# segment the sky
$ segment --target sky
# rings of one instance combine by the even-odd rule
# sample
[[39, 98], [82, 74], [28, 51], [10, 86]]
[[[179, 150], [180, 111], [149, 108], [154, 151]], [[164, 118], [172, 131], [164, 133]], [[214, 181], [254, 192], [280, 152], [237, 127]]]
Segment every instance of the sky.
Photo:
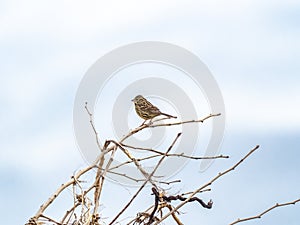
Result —
[[[135, 42], [144, 41], [160, 41], [174, 44], [189, 50], [199, 57], [208, 67], [218, 84], [222, 93], [226, 110], [226, 128], [220, 152], [232, 156], [226, 161], [215, 161], [209, 169], [203, 173], [192, 173], [199, 164], [189, 163], [181, 174], [192, 179], [186, 181], [186, 187], [199, 185], [195, 180], [202, 182], [231, 166], [256, 145], [260, 144], [261, 148], [237, 170], [214, 184], [212, 192], [203, 194], [203, 198], [215, 200], [215, 208], [210, 211], [192, 205], [182, 209], [185, 224], [194, 224], [195, 218], [206, 224], [228, 224], [240, 217], [253, 216], [278, 202], [287, 202], [300, 197], [299, 188], [300, 182], [298, 175], [300, 171], [299, 160], [300, 120], [300, 65], [298, 61], [300, 57], [300, 4], [296, 1], [191, 1], [109, 1], [6, 1], [0, 2], [0, 91], [1, 113], [0, 173], [1, 181], [0, 192], [2, 221], [6, 224], [24, 224], [50, 195], [77, 170], [84, 167], [86, 163], [77, 146], [73, 129], [73, 106], [77, 89], [85, 73], [100, 57], [118, 47]], [[298, 224], [300, 204], [274, 210], [261, 219], [247, 224]], [[171, 191], [184, 189], [183, 185]], [[169, 220], [166, 224], [172, 224]]]

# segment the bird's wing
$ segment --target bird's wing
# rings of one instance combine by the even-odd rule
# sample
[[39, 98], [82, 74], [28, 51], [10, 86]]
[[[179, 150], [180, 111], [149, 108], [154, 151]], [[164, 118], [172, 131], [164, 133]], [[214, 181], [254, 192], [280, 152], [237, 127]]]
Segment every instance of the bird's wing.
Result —
[[154, 114], [161, 114], [161, 112], [155, 105], [154, 107], [151, 103], [151, 107], [148, 108], [149, 111]]

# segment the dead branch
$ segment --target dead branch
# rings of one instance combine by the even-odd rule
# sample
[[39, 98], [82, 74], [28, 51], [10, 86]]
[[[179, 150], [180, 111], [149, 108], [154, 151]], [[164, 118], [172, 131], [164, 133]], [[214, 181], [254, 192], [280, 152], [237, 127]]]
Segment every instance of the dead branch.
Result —
[[180, 125], [188, 123], [202, 123], [206, 120], [210, 118], [219, 116], [222, 114], [220, 113], [216, 114], [211, 114], [207, 116], [202, 119], [196, 120], [191, 120], [179, 122], [171, 123], [163, 124], [165, 123], [157, 124], [153, 123], [156, 121], [152, 121], [154, 122], [149, 124], [144, 124], [144, 123], [138, 127], [137, 127], [132, 130], [119, 141], [120, 144], [122, 145], [124, 141], [136, 133], [146, 128], [153, 128], [163, 126], [169, 126]]
[[74, 176], [72, 176], [70, 181], [66, 182], [66, 183], [61, 185], [49, 199], [42, 205], [41, 205], [39, 210], [35, 215], [36, 218], [39, 218], [45, 210], [58, 196], [64, 189], [68, 187], [74, 183], [76, 183], [76, 181], [80, 176], [84, 174], [96, 166], [94, 165], [92, 165], [80, 171]]
[[[157, 170], [158, 168], [161, 164], [164, 159], [165, 159], [166, 155], [162, 156], [158, 163], [156, 165], [152, 172], [149, 175], [146, 180], [141, 186], [135, 194], [125, 206], [117, 215], [109, 224], [110, 225], [112, 225], [124, 212], [130, 205], [133, 201], [138, 195], [145, 186], [147, 183]], [[181, 133], [179, 133], [176, 137], [173, 142], [170, 146], [166, 152], [167, 155], [171, 150], [177, 141], [178, 139], [181, 135]]]
[[[159, 119], [144, 123], [130, 131], [120, 141], [108, 140], [101, 147], [98, 133], [93, 122], [93, 116], [86, 103], [85, 109], [89, 117], [89, 121], [95, 136], [97, 145], [100, 151], [94, 163], [86, 168], [77, 172], [70, 180], [60, 186], [40, 208], [36, 214], [32, 217], [26, 225], [54, 224], [59, 225], [73, 224], [74, 225], [99, 225], [105, 223], [100, 221], [99, 210], [101, 196], [103, 195], [103, 189], [106, 179], [111, 173], [134, 181], [141, 184], [122, 209], [116, 213], [116, 215], [108, 225], [119, 224], [121, 222], [116, 222], [125, 212], [149, 182], [152, 186], [152, 193], [154, 196], [154, 204], [144, 211], [136, 214], [138, 215], [127, 224], [135, 224], [146, 225], [159, 224], [167, 218], [171, 217], [177, 225], [183, 225], [179, 218], [179, 209], [188, 203], [197, 202], [204, 208], [211, 209], [213, 204], [212, 200], [205, 202], [200, 198], [194, 195], [207, 191], [211, 191], [210, 186], [219, 179], [228, 173], [234, 170], [259, 148], [258, 145], [251, 150], [239, 161], [231, 167], [223, 172], [219, 173], [197, 189], [189, 192], [173, 195], [168, 195], [158, 186], [162, 184], [171, 185], [182, 180], [164, 181], [158, 181], [158, 177], [155, 173], [166, 157], [178, 157], [187, 158], [191, 160], [229, 158], [229, 156], [220, 155], [216, 156], [190, 156], [183, 153], [170, 153], [182, 133], [177, 134], [173, 141], [165, 152], [150, 148], [144, 148], [125, 144], [124, 141], [136, 133], [144, 129], [154, 128], [163, 126], [167, 127], [193, 123], [202, 123], [210, 118], [219, 116], [222, 114], [210, 114], [202, 119], [168, 123], [158, 123], [167, 118]], [[68, 186], [73, 185], [73, 206], [69, 208], [60, 220], [54, 219], [45, 215], [45, 211]], [[114, 170], [128, 164], [131, 164], [140, 171], [145, 179], [138, 179], [135, 177], [131, 177], [125, 173], [114, 172]], [[250, 220], [258, 219], [269, 212], [279, 207], [295, 204], [300, 201], [298, 198], [297, 200], [272, 206], [258, 215], [234, 221], [231, 225]], [[154, 157], [159, 159], [151, 173], [146, 172], [143, 168], [141, 163]], [[95, 174], [92, 181], [86, 189], [81, 184], [82, 176], [90, 173], [95, 168]], [[128, 158], [116, 165], [112, 166], [115, 155], [119, 149]], [[135, 158], [130, 149], [145, 151], [148, 155], [142, 158]], [[93, 202], [89, 199], [93, 194]]]
[[95, 127], [93, 120], [93, 115], [89, 110], [87, 106], [88, 104], [88, 102], [85, 102], [85, 108], [89, 116], [89, 121], [92, 128], [95, 134], [96, 142], [97, 145], [100, 150], [103, 148], [101, 147], [98, 135], [98, 133]]
[[191, 120], [179, 122], [171, 123], [163, 124], [165, 123], [159, 124], [154, 124], [154, 123], [147, 126], [147, 127], [154, 128], [152, 127], [168, 126], [180, 125], [190, 123], [202, 123], [206, 120], [210, 118], [219, 116], [222, 114], [220, 113], [216, 114], [211, 114], [207, 116], [202, 119], [196, 120]]
[[[170, 212], [163, 217], [161, 218], [160, 222], [164, 220], [168, 217], [174, 212], [175, 212], [180, 208], [186, 204], [194, 195], [198, 193], [205, 188], [211, 185], [212, 184], [221, 177], [233, 170], [238, 166], [253, 153], [259, 148], [259, 145], [258, 145], [251, 150], [237, 163], [230, 168], [226, 170], [225, 171], [220, 173], [212, 179], [207, 183], [202, 186], [194, 191], [187, 199], [178, 205]], [[155, 225], [159, 224], [156, 221]]]
[[268, 213], [276, 208], [277, 208], [289, 205], [294, 205], [298, 202], [300, 202], [300, 198], [298, 199], [290, 202], [282, 203], [277, 203], [273, 206], [267, 209], [261, 213], [255, 216], [245, 218], [241, 219], [238, 219], [232, 223], [228, 224], [231, 225], [247, 221], [257, 219], [259, 219], [264, 215]]
[[[220, 155], [216, 156], [190, 156], [184, 154], [184, 153], [181, 153], [177, 154], [169, 154], [166, 156], [180, 157], [192, 159], [198, 160], [207, 159], [212, 159], [225, 158], [229, 158], [229, 156]], [[151, 156], [153, 159], [153, 157], [157, 157], [159, 155], [163, 155], [166, 154], [162, 152], [154, 149], [148, 148], [137, 147], [129, 145], [124, 144], [120, 144], [124, 147], [125, 147], [137, 150], [142, 150], [144, 151], [156, 153], [157, 155]], [[142, 160], [144, 159], [139, 159]]]

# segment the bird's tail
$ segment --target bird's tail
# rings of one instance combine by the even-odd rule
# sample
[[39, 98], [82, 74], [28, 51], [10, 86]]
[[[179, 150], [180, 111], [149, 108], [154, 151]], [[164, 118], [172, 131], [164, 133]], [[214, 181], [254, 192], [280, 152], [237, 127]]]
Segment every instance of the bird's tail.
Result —
[[174, 116], [164, 113], [162, 113], [160, 114], [166, 116], [170, 118], [175, 118], [176, 119], [178, 117]]

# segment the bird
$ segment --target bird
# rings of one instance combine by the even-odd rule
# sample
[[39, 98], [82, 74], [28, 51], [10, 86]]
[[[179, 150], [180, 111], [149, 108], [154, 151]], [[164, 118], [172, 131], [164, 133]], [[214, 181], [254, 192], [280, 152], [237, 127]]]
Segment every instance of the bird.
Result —
[[132, 100], [135, 106], [135, 110], [139, 117], [140, 117], [145, 120], [144, 123], [147, 120], [151, 120], [156, 117], [162, 115], [171, 118], [177, 118], [176, 116], [168, 115], [170, 114], [163, 113], [155, 106], [146, 99], [141, 95], [138, 95], [133, 99]]

